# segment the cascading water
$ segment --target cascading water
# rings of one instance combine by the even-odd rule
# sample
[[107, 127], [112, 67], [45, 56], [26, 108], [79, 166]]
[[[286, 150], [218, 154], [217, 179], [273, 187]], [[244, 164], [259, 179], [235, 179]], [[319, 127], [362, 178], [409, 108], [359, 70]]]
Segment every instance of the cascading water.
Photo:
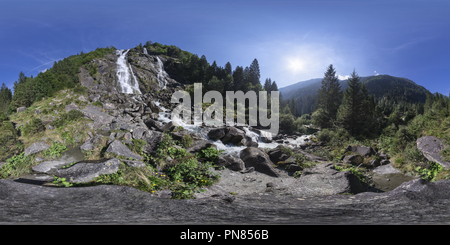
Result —
[[168, 74], [164, 70], [162, 61], [160, 60], [158, 56], [156, 56], [158, 63], [158, 72], [157, 77], [159, 84], [160, 88], [162, 89], [166, 89], [167, 81]]
[[[248, 147], [246, 146], [236, 146], [232, 144], [225, 144], [219, 139], [215, 141], [208, 138], [209, 127], [201, 127], [201, 123], [199, 124], [186, 124], [181, 118], [177, 117], [171, 119], [169, 110], [168, 110], [161, 105], [159, 101], [154, 103], [163, 111], [159, 113], [158, 120], [165, 123], [172, 121], [181, 126], [190, 132], [194, 133], [198, 133], [204, 138], [209, 140], [216, 145], [218, 150], [224, 150], [224, 155], [231, 155], [239, 157], [240, 150], [241, 151]], [[306, 139], [310, 138], [310, 135], [306, 135], [299, 137], [296, 139], [287, 139], [288, 143], [289, 144], [272, 142], [273, 143], [266, 143], [261, 141], [261, 136], [257, 133], [252, 131], [247, 127], [243, 127], [244, 131], [247, 137], [258, 143], [258, 148], [267, 148], [272, 149], [280, 145], [285, 145], [288, 147], [300, 146], [306, 142]]]
[[118, 82], [120, 86], [122, 91], [121, 90], [122, 93], [133, 94], [141, 94], [137, 80], [132, 70], [131, 65], [127, 64], [126, 56], [129, 51], [129, 49], [127, 50], [116, 50], [116, 54], [119, 55], [119, 56], [117, 60], [117, 72], [116, 74], [118, 78]]
[[147, 55], [148, 55], [147, 49], [144, 47], [143, 49], [143, 53]]

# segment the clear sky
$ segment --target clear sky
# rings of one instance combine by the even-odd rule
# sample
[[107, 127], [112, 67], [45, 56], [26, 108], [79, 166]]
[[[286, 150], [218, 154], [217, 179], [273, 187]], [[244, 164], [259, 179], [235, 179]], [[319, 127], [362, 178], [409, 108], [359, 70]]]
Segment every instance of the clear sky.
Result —
[[51, 67], [53, 62], [81, 52], [88, 52], [100, 47], [113, 46], [119, 49], [127, 49], [149, 40], [169, 45], [174, 45], [200, 56], [204, 54], [211, 65], [215, 59], [219, 66], [224, 66], [229, 60], [234, 70], [236, 66], [249, 66], [256, 57], [260, 66], [262, 83], [269, 77], [282, 87], [301, 81], [322, 77], [328, 65], [333, 64], [340, 77], [348, 76], [354, 69], [361, 76], [384, 74], [408, 78], [432, 91], [450, 95], [450, 0], [388, 0], [366, 1], [362, 0], [336, 1], [307, 0], [303, 1], [263, 1], [231, 0], [226, 1], [206, 0], [166, 0], [162, 1], [142, 0], [0, 0], [0, 82], [11, 88], [22, 70], [27, 76], [36, 76], [39, 72]]

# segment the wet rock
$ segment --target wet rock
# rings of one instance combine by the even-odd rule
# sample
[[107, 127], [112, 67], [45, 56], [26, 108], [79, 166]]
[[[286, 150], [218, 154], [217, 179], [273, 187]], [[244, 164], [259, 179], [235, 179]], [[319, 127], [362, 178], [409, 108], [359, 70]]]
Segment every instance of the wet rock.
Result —
[[120, 156], [123, 156], [127, 158], [131, 158], [139, 160], [142, 160], [142, 157], [132, 152], [128, 147], [123, 144], [118, 140], [114, 140], [109, 146], [106, 151], [106, 152], [110, 152], [116, 154]]
[[247, 148], [241, 151], [240, 153], [240, 157], [245, 164], [245, 167], [254, 167], [256, 171], [266, 174], [270, 176], [279, 177], [279, 173], [274, 169], [274, 165], [267, 154], [263, 151], [257, 148], [251, 147], [247, 147]]
[[234, 127], [228, 127], [225, 135], [221, 140], [224, 144], [231, 143], [236, 146], [246, 145], [245, 134], [245, 132], [241, 130]]
[[445, 145], [443, 144], [442, 140], [436, 137], [432, 136], [427, 136], [417, 139], [417, 147], [420, 152], [430, 161], [431, 161], [435, 162], [439, 164], [445, 169], [450, 169], [450, 162], [448, 162], [444, 161], [442, 156], [440, 155], [441, 151], [445, 149]]
[[226, 128], [224, 127], [220, 128], [211, 129], [208, 133], [208, 136], [210, 139], [215, 141], [216, 140], [220, 139], [224, 137], [226, 133]]
[[50, 148], [44, 141], [40, 141], [42, 142], [37, 142], [32, 144], [32, 145], [25, 149], [25, 156], [32, 154], [33, 154], [46, 150]]
[[119, 168], [120, 162], [117, 158], [113, 158], [103, 162], [94, 163], [90, 162], [80, 162], [66, 169], [60, 169], [55, 172], [54, 175], [61, 178], [66, 178], [66, 180], [72, 183], [85, 183], [91, 181], [95, 178], [103, 174], [112, 174], [117, 172]]
[[32, 167], [32, 170], [37, 172], [46, 173], [50, 172], [51, 170], [55, 170], [67, 164], [63, 161], [46, 161]]
[[364, 188], [358, 178], [349, 171], [337, 171], [332, 163], [326, 163], [315, 166], [313, 169], [304, 169], [298, 181], [297, 181], [288, 189], [294, 196], [309, 196], [332, 195], [346, 193], [351, 193], [356, 194], [364, 191]]

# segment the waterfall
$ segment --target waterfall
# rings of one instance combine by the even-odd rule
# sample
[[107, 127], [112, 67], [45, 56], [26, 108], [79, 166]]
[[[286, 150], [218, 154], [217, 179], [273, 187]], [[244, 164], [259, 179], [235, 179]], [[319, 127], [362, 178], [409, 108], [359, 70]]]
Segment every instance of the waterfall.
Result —
[[147, 55], [148, 55], [147, 49], [144, 47], [143, 49], [143, 53]]
[[133, 72], [130, 64], [129, 63], [127, 67], [127, 63], [126, 56], [129, 51], [129, 49], [127, 50], [116, 50], [116, 54], [119, 55], [119, 56], [116, 63], [117, 65], [117, 70], [116, 74], [118, 78], [118, 82], [121, 88], [121, 92], [123, 93], [132, 94], [141, 94], [137, 80]]
[[164, 71], [163, 64], [161, 60], [160, 60], [158, 56], [156, 56], [158, 63], [158, 72], [157, 77], [159, 84], [160, 88], [162, 89], [166, 89], [167, 81], [168, 74]]

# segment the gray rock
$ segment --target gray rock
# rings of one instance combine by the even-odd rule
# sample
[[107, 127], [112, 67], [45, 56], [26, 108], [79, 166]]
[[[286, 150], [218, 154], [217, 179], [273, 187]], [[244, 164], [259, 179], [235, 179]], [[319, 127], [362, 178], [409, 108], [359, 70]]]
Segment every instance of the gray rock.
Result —
[[144, 122], [149, 129], [154, 128], [156, 130], [163, 132], [162, 127], [163, 129], [163, 124], [160, 122], [150, 118], [149, 118], [144, 121]]
[[157, 131], [149, 130], [148, 132], [143, 139], [145, 140], [147, 144], [144, 146], [143, 147], [143, 152], [147, 153], [151, 153], [157, 150], [157, 149], [159, 142], [161, 142], [163, 135], [163, 133]]
[[226, 133], [226, 128], [224, 127], [220, 128], [211, 129], [208, 133], [208, 136], [210, 139], [215, 141], [216, 140], [220, 139], [224, 137]]
[[124, 160], [121, 161], [123, 162], [129, 166], [134, 167], [146, 167], [146, 164], [144, 162], [140, 161]]
[[442, 156], [440, 155], [441, 151], [445, 149], [445, 145], [442, 142], [442, 140], [436, 137], [432, 136], [426, 136], [418, 139], [417, 140], [417, 147], [420, 152], [430, 161], [436, 162], [436, 163], [440, 164], [443, 168], [447, 170], [450, 169], [450, 162], [448, 162], [444, 161]]
[[132, 152], [128, 147], [123, 144], [118, 140], [114, 140], [109, 146], [106, 151], [106, 152], [110, 152], [116, 154], [120, 156], [123, 156], [127, 158], [131, 158], [139, 160], [142, 160], [142, 157]]
[[46, 127], [48, 130], [54, 130], [54, 127], [53, 126], [48, 124]]
[[79, 108], [77, 105], [72, 102], [71, 104], [65, 106], [65, 111], [68, 112], [72, 110], [78, 110]]
[[218, 167], [216, 168], [225, 167], [234, 171], [240, 171], [245, 169], [245, 163], [239, 158], [229, 155], [223, 157], [222, 156], [218, 156], [215, 160], [214, 164]]
[[263, 151], [257, 148], [251, 147], [247, 147], [247, 148], [241, 151], [240, 153], [240, 157], [243, 161], [245, 164], [245, 168], [254, 167], [256, 171], [266, 174], [271, 176], [278, 177], [280, 176], [278, 172], [274, 169], [274, 165], [267, 154]]
[[401, 173], [401, 171], [393, 167], [392, 164], [388, 164], [386, 165], [380, 166], [374, 169], [373, 172], [380, 174], [386, 174]]
[[20, 107], [18, 108], [17, 109], [17, 113], [24, 111], [26, 111], [27, 108], [25, 107]]
[[365, 157], [368, 157], [375, 154], [375, 152], [371, 147], [361, 146], [348, 146], [346, 149], [346, 151], [348, 151], [352, 152], [357, 153]]
[[362, 163], [364, 159], [363, 158], [361, 155], [356, 155], [357, 154], [353, 155], [345, 155], [344, 160], [343, 158], [343, 163], [345, 164], [358, 165]]
[[300, 177], [289, 189], [292, 195], [297, 196], [308, 196], [329, 195], [333, 195], [347, 193], [351, 193], [356, 194], [364, 191], [364, 188], [358, 178], [349, 171], [337, 171], [332, 163], [323, 163], [325, 164], [320, 164], [311, 169], [304, 169]]
[[216, 149], [217, 149], [217, 146], [209, 141], [207, 140], [195, 140], [192, 145], [188, 148], [186, 150], [187, 152], [192, 153], [197, 152], [201, 150], [208, 149], [206, 148], [212, 147]]
[[44, 173], [48, 173], [52, 170], [55, 170], [67, 164], [63, 161], [46, 161], [32, 167], [32, 170], [38, 172]]
[[148, 129], [143, 127], [138, 127], [133, 130], [133, 135], [132, 135], [134, 139], [140, 139], [145, 138], [148, 133]]
[[246, 145], [245, 132], [242, 130], [238, 129], [234, 127], [228, 127], [225, 135], [221, 140], [224, 144], [231, 143], [236, 146]]
[[167, 123], [162, 126], [161, 129], [163, 132], [167, 131], [171, 131], [175, 129], [176, 127], [180, 126], [180, 125], [172, 121], [171, 121]]
[[55, 171], [54, 175], [61, 178], [66, 178], [66, 180], [72, 183], [85, 183], [91, 181], [95, 178], [103, 174], [112, 174], [117, 172], [119, 168], [121, 162], [115, 158], [110, 159], [104, 162], [95, 163], [81, 162], [74, 165], [69, 168], [65, 169], [60, 169]]
[[103, 109], [108, 110], [115, 110], [116, 108], [116, 106], [114, 104], [110, 103], [103, 103]]
[[288, 172], [294, 172], [301, 171], [304, 169], [296, 164], [290, 164], [287, 169]]
[[113, 119], [113, 117], [107, 114], [102, 112], [100, 108], [96, 107], [97, 106], [88, 105], [87, 107], [81, 110], [85, 115], [86, 116], [94, 121], [94, 125], [96, 121], [104, 125], [107, 124], [111, 123]]
[[229, 193], [220, 186], [217, 185], [213, 185], [211, 186], [203, 189], [206, 190], [203, 192], [195, 193], [194, 196], [196, 199], [209, 198], [217, 198], [222, 200], [226, 200], [229, 202], [231, 202], [235, 200], [235, 197]]
[[89, 99], [93, 102], [94, 102], [98, 101], [101, 97], [101, 95], [99, 94], [91, 94], [90, 96], [89, 94]]
[[25, 149], [25, 156], [32, 154], [33, 154], [46, 150], [50, 148], [44, 141], [40, 141], [42, 142], [37, 142], [32, 144], [32, 145]]

